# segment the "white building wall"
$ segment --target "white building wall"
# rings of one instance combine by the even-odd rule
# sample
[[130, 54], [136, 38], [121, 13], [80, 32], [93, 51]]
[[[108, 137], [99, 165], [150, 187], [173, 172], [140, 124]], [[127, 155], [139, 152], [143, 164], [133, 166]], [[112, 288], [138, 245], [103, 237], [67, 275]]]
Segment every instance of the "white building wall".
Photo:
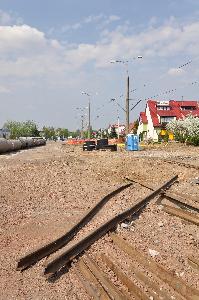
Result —
[[155, 140], [153, 141], [158, 141], [158, 135], [156, 130], [153, 125], [152, 119], [148, 105], [146, 107], [146, 114], [148, 122], [147, 133], [147, 139], [150, 139], [148, 138]]
[[139, 123], [138, 130], [137, 128], [137, 133], [138, 135], [143, 132], [143, 123]]

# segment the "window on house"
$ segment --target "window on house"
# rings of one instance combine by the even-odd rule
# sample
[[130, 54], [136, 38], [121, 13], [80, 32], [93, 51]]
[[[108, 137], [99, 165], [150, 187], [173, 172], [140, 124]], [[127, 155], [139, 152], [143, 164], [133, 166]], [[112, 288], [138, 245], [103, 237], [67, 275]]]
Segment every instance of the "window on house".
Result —
[[157, 109], [160, 110], [171, 110], [171, 107], [169, 106], [157, 106]]
[[181, 110], [195, 110], [196, 108], [197, 107], [191, 106], [181, 106]]
[[166, 123], [168, 123], [174, 120], [174, 117], [172, 116], [167, 116], [169, 117], [164, 116], [160, 118], [160, 122], [161, 124]]

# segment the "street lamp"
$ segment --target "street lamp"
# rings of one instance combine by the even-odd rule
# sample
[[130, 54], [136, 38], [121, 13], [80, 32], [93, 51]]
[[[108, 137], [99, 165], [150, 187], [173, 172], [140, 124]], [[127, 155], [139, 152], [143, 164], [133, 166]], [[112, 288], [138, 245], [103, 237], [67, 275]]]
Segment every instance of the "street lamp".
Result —
[[[110, 63], [121, 63], [126, 65], [127, 69], [127, 85], [126, 102], [126, 127], [125, 125], [126, 136], [129, 132], [129, 80], [128, 67], [128, 63], [132, 62], [132, 60], [111, 60]], [[136, 56], [138, 57], [134, 57], [133, 60], [138, 59], [142, 59], [142, 56]]]
[[91, 120], [90, 113], [91, 109], [90, 108], [90, 96], [91, 98], [90, 94], [86, 93], [88, 92], [82, 91], [82, 94], [88, 96], [88, 139], [92, 138], [91, 137]]
[[85, 113], [85, 109], [86, 107], [81, 108], [79, 107], [75, 108], [80, 111], [80, 114], [79, 114], [81, 118], [81, 139], [85, 138], [84, 137], [84, 123]]

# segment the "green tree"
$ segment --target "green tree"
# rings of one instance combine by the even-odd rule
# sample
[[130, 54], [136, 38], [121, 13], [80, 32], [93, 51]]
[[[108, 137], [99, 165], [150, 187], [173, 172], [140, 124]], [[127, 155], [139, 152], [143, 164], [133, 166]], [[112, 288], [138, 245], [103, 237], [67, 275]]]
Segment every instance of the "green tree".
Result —
[[28, 137], [39, 136], [39, 133], [37, 125], [34, 121], [27, 120], [29, 121], [22, 122], [14, 121], [8, 121], [2, 126], [10, 130], [11, 135], [9, 136], [14, 139], [24, 136], [22, 137]]
[[56, 137], [56, 133], [54, 127], [48, 127], [44, 126], [42, 130], [44, 135], [45, 139], [55, 139]]
[[133, 124], [133, 134], [137, 134], [137, 132], [139, 124], [139, 120], [137, 119]]
[[56, 131], [56, 135], [60, 137], [61, 138], [68, 138], [69, 134], [69, 133], [68, 129], [64, 128], [57, 128]]
[[115, 126], [112, 126], [111, 129], [111, 131], [109, 135], [110, 138], [117, 138], [117, 135]]

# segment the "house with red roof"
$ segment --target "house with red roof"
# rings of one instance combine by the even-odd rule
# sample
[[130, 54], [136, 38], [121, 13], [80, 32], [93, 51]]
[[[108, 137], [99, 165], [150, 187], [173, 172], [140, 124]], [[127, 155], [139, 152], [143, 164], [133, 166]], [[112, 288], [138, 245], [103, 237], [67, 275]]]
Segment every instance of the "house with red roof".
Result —
[[[146, 106], [145, 112], [141, 112], [139, 118], [139, 124], [137, 132], [142, 140], [151, 139], [157, 142], [159, 137], [164, 137], [167, 132], [166, 129], [166, 124], [174, 120], [183, 119], [190, 115], [195, 117], [199, 117], [199, 101], [175, 101], [177, 100], [164, 101], [148, 100]], [[173, 139], [173, 135], [169, 132], [169, 139]]]
[[110, 124], [108, 128], [108, 132], [110, 135], [112, 128], [113, 127], [114, 127], [117, 134], [117, 136], [119, 132], [119, 135], [124, 135], [125, 133], [125, 125], [123, 124]]

